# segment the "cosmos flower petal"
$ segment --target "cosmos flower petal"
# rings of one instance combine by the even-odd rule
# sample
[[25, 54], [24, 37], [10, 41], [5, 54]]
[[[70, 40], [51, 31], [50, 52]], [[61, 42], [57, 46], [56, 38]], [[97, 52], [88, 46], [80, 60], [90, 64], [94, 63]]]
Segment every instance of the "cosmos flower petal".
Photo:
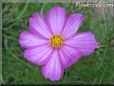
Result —
[[44, 77], [49, 79], [53, 81], [55, 80], [59, 80], [62, 76], [64, 72], [64, 69], [61, 64], [57, 53], [57, 50], [55, 50], [53, 54], [50, 58], [47, 64], [45, 64], [42, 68], [42, 70]]
[[34, 13], [30, 19], [29, 18], [29, 23], [30, 29], [33, 33], [39, 36], [39, 35], [44, 38], [49, 39], [51, 35], [51, 34], [48, 27], [46, 23], [43, 19], [39, 13]]
[[47, 13], [46, 18], [46, 20], [48, 24], [51, 29], [52, 33], [57, 34], [61, 33], [63, 29], [64, 24], [66, 19], [66, 9], [62, 7], [57, 6], [53, 8]]
[[29, 20], [29, 25], [30, 31], [25, 31], [21, 33], [19, 38], [19, 42], [22, 47], [26, 48], [24, 54], [25, 59], [34, 64], [40, 65], [42, 68], [42, 73], [44, 77], [48, 79], [53, 81], [58, 80], [60, 80], [63, 75], [64, 71], [64, 69], [69, 67], [75, 63], [78, 62], [81, 57], [87, 55], [91, 54], [96, 49], [97, 45], [95, 37], [92, 32], [87, 32], [77, 33], [78, 30], [82, 24], [84, 17], [81, 13], [76, 14], [72, 14], [67, 17], [66, 10], [65, 8], [58, 6], [56, 6], [50, 10], [46, 15], [45, 18], [43, 17], [38, 13], [37, 12], [32, 15]]
[[71, 14], [67, 19], [64, 29], [62, 33], [65, 38], [66, 39], [70, 37], [75, 34], [82, 24], [82, 23], [84, 19], [83, 15], [81, 14]]
[[96, 48], [96, 44], [97, 46], [95, 36], [90, 32], [81, 32], [83, 33], [79, 33], [77, 34], [73, 37], [65, 41], [65, 44], [68, 44], [72, 46], [72, 47], [76, 47], [77, 48], [81, 51], [83, 55], [88, 55], [92, 53]]
[[72, 47], [68, 45], [64, 45], [58, 52], [59, 54], [60, 60], [62, 64], [64, 67], [65, 68], [69, 67], [73, 64], [77, 62], [81, 57], [82, 56], [80, 51], [76, 48]]
[[50, 46], [46, 45], [41, 45], [43, 46], [39, 46], [35, 48], [27, 49], [25, 50], [24, 57], [29, 61], [35, 64], [42, 65], [46, 64], [53, 52], [53, 50]]
[[21, 46], [25, 48], [29, 48], [39, 46], [45, 44], [49, 43], [48, 42], [48, 40], [42, 39], [30, 32], [26, 31], [25, 31], [21, 33], [19, 38], [19, 42]]

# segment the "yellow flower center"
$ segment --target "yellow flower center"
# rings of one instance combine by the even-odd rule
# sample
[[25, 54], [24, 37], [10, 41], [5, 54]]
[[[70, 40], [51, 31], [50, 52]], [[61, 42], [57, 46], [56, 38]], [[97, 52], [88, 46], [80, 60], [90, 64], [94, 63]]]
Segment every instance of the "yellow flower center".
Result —
[[58, 35], [53, 35], [50, 40], [50, 44], [55, 48], [59, 48], [63, 45], [64, 41], [63, 37], [62, 36], [57, 34]]

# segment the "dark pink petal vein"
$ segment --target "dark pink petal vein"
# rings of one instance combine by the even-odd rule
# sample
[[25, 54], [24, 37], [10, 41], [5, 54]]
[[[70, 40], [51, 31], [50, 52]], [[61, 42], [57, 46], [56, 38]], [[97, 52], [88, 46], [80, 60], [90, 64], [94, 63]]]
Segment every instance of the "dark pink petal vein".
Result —
[[37, 12], [32, 15], [29, 20], [29, 26], [30, 30], [28, 31], [24, 31], [20, 34], [19, 41], [21, 47], [25, 48], [24, 56], [26, 60], [34, 64], [40, 65], [42, 68], [42, 75], [46, 78], [53, 81], [61, 79], [64, 73], [65, 68], [67, 68], [78, 62], [81, 57], [84, 56], [92, 54], [96, 48], [96, 40], [95, 35], [91, 32], [81, 32], [79, 33], [77, 32], [78, 30], [81, 26], [83, 22], [84, 18], [83, 14], [79, 13], [75, 13], [71, 14], [67, 17], [66, 10], [65, 8], [58, 6], [56, 6], [52, 8], [51, 9], [46, 15], [45, 18], [43, 17], [38, 13]]

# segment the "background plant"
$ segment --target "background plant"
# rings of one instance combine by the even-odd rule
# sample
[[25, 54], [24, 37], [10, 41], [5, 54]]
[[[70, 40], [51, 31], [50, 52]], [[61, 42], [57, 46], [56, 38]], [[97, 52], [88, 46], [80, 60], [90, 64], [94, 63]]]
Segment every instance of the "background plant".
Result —
[[[59, 2], [53, 3], [36, 3], [32, 2], [20, 3], [5, 3], [5, 1], [2, 5], [2, 22], [3, 26], [2, 31], [2, 43], [3, 41], [2, 52], [3, 50], [2, 61], [3, 69], [1, 77], [2, 77], [2, 83], [7, 84], [28, 84], [26, 83], [35, 84], [47, 84], [51, 83], [58, 84], [58, 83], [65, 84], [69, 83], [70, 84], [114, 84], [114, 53], [113, 49], [114, 39], [114, 32], [113, 21], [114, 19], [110, 12], [109, 8], [105, 8], [102, 15], [99, 13], [98, 8], [84, 8], [78, 7], [73, 3], [57, 3]], [[28, 30], [28, 21], [30, 16], [35, 12], [40, 12], [42, 15], [46, 13], [51, 8], [55, 6], [55, 5], [59, 5], [65, 7], [67, 10], [67, 14], [74, 13], [83, 13], [85, 18], [83, 24], [80, 29], [79, 31], [81, 32], [86, 31], [91, 31], [95, 34], [97, 41], [101, 44], [101, 48], [97, 49], [92, 55], [87, 56], [83, 58], [78, 62], [69, 68], [65, 70], [65, 73], [63, 77], [60, 81], [53, 82], [46, 79], [42, 76], [40, 66], [39, 66], [32, 64], [23, 58], [23, 53], [24, 49], [19, 46], [18, 41], [19, 36], [22, 31], [27, 30]]]

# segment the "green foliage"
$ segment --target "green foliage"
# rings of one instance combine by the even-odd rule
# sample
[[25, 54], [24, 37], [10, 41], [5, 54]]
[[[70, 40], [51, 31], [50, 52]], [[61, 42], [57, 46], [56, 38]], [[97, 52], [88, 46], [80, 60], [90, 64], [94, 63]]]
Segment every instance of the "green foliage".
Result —
[[[110, 9], [109, 11], [108, 8], [104, 11], [103, 16], [99, 15], [99, 13], [95, 11], [91, 8], [80, 8], [75, 6], [75, 3], [36, 3], [30, 2], [32, 3], [3, 3], [2, 8], [3, 17], [2, 15], [3, 30], [2, 28], [3, 36], [3, 59], [2, 57], [3, 70], [2, 77], [0, 77], [2, 79], [2, 83], [7, 84], [28, 84], [26, 83], [33, 84], [59, 84], [57, 83], [66, 84], [93, 84], [114, 84], [114, 51], [112, 51], [112, 47], [111, 43], [113, 34], [114, 34], [113, 23], [113, 18], [110, 13]], [[94, 33], [96, 37], [97, 41], [101, 43], [102, 47], [98, 49], [91, 55], [87, 56], [83, 58], [78, 62], [65, 70], [65, 73], [61, 80], [53, 82], [46, 79], [42, 76], [41, 70], [40, 66], [32, 64], [25, 59], [24, 60], [23, 55], [24, 49], [19, 46], [18, 40], [20, 33], [25, 30], [28, 30], [28, 21], [30, 16], [35, 12], [39, 12], [42, 14], [44, 14], [49, 11], [49, 9], [55, 6], [58, 5], [65, 7], [67, 10], [67, 14], [73, 13], [83, 13], [85, 17], [85, 19], [79, 31], [81, 32], [86, 31], [90, 31]]]

